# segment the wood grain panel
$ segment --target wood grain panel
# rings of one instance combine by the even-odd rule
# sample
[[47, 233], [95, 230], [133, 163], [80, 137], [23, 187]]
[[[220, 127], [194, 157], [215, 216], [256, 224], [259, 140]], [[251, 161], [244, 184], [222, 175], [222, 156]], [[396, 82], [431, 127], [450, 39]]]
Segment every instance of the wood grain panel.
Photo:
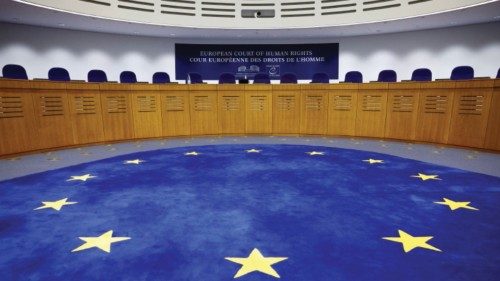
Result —
[[190, 121], [189, 85], [174, 85], [176, 84], [166, 85], [159, 85], [159, 88], [161, 97], [162, 119], [162, 128], [164, 136], [186, 136], [191, 134]]
[[311, 84], [307, 85], [301, 85], [301, 121], [300, 130], [301, 134], [325, 135], [327, 133], [328, 125], [328, 102], [329, 94], [328, 85], [316, 84]]
[[368, 84], [360, 84], [359, 87], [356, 115], [356, 127], [355, 132], [356, 136], [360, 136], [381, 138], [384, 137], [385, 131], [386, 113], [387, 107], [388, 83], [370, 83]]
[[37, 141], [39, 137], [35, 119], [31, 90], [31, 86], [28, 81], [4, 79], [0, 79], [0, 155], [4, 155], [33, 150], [39, 148]]
[[193, 84], [189, 85], [190, 95], [191, 135], [206, 135], [217, 134], [219, 133], [218, 112], [217, 85], [199, 85]]
[[329, 95], [328, 108], [328, 124], [327, 135], [344, 135], [351, 136], [355, 135], [356, 113], [358, 94], [358, 89], [359, 85], [357, 84], [346, 83], [346, 84], [329, 85], [329, 90], [328, 97]]
[[408, 82], [410, 83], [390, 83], [389, 86], [385, 133], [385, 137], [389, 138], [407, 140], [414, 140], [416, 131], [419, 101], [420, 83]]
[[162, 136], [162, 119], [160, 95], [159, 90], [159, 86], [154, 84], [131, 84], [130, 88], [132, 92], [132, 111], [134, 127], [134, 138], [145, 138], [158, 137]]
[[419, 141], [442, 143], [447, 143], [449, 132], [449, 128], [451, 117], [453, 101], [453, 94], [456, 82], [450, 81], [436, 82], [431, 82], [421, 83], [421, 88], [417, 120], [416, 134], [415, 139]]
[[219, 122], [220, 132], [223, 134], [245, 134], [245, 104], [244, 85], [238, 85], [222, 84], [218, 86], [218, 100]]
[[272, 99], [273, 107], [272, 111], [273, 121], [273, 133], [278, 134], [299, 134], [300, 132], [301, 103], [300, 92], [300, 85], [294, 84], [284, 84], [280, 85], [272, 85]]
[[493, 89], [494, 80], [473, 80], [471, 81], [457, 81], [455, 85], [455, 95], [454, 99], [450, 125], [448, 144], [482, 148], [484, 145]]
[[272, 89], [271, 85], [257, 85], [253, 84], [245, 86], [245, 96], [246, 118], [246, 133], [251, 134], [272, 134]]
[[496, 150], [500, 150], [500, 90], [500, 79], [494, 80], [494, 85], [491, 102], [489, 118], [488, 119], [488, 123], [486, 135], [485, 137], [484, 148]]
[[70, 112], [73, 121], [72, 126], [73, 138], [76, 144], [82, 144], [100, 142], [104, 141], [104, 133], [102, 117], [102, 111], [99, 87], [98, 83], [82, 83], [72, 82], [66, 84], [66, 90], [68, 95]]
[[134, 138], [134, 125], [132, 112], [130, 84], [102, 83], [100, 86], [102, 110], [103, 124], [105, 139], [105, 141], [130, 139]]

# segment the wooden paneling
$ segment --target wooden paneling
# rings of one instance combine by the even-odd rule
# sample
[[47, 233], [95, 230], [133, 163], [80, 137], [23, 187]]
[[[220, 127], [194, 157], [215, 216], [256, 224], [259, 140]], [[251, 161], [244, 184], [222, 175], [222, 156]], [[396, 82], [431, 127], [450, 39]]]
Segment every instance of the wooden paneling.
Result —
[[158, 137], [162, 136], [162, 125], [161, 104], [159, 90], [159, 86], [154, 84], [132, 84], [130, 87], [132, 92], [131, 99], [134, 130], [134, 138], [141, 138]]
[[301, 85], [301, 121], [300, 130], [301, 134], [306, 134], [323, 135], [327, 133], [328, 125], [328, 100], [329, 96], [328, 94], [329, 84], [310, 84], [308, 85]]
[[117, 140], [130, 139], [134, 138], [134, 125], [131, 106], [130, 84], [125, 84], [105, 83], [100, 85], [102, 110], [103, 124], [105, 140]]
[[253, 85], [245, 85], [245, 97], [246, 119], [246, 133], [251, 134], [268, 134], [272, 133], [272, 89], [271, 85], [251, 84]]
[[355, 132], [356, 111], [358, 95], [358, 89], [359, 85], [357, 84], [346, 83], [346, 84], [329, 85], [328, 117], [328, 124], [327, 135], [342, 135], [353, 136]]
[[451, 81], [433, 82], [421, 83], [421, 87], [417, 120], [416, 134], [415, 136], [416, 140], [421, 141], [441, 143], [447, 143], [451, 115], [453, 102], [453, 93], [455, 86], [455, 82]]
[[104, 141], [104, 132], [103, 127], [101, 102], [99, 88], [99, 84], [93, 83], [78, 83], [75, 82], [66, 84], [66, 90], [68, 95], [70, 112], [73, 121], [72, 126], [73, 138], [76, 144], [82, 144], [100, 142]]
[[31, 81], [32, 95], [36, 125], [38, 132], [37, 148], [49, 148], [69, 146], [74, 144], [72, 125], [74, 123], [69, 109], [68, 97], [66, 91], [66, 83], [62, 82], [37, 82]]
[[0, 155], [6, 155], [35, 149], [39, 147], [37, 140], [39, 139], [34, 114], [33, 102], [31, 92], [31, 86], [29, 81], [0, 79]]
[[190, 125], [190, 118], [189, 85], [174, 85], [176, 84], [166, 85], [159, 85], [161, 100], [162, 122], [162, 126], [163, 136], [185, 136], [191, 134]]
[[491, 102], [490, 111], [484, 145], [484, 148], [496, 150], [500, 150], [500, 79], [496, 79], [494, 82], [494, 87]]
[[473, 147], [483, 147], [486, 134], [494, 81], [492, 80], [474, 80], [470, 81], [457, 81], [455, 85], [455, 90], [452, 115], [451, 116], [450, 129], [448, 143], [450, 144]]
[[191, 135], [204, 135], [217, 134], [219, 133], [217, 92], [217, 85], [193, 84], [189, 85], [190, 97]]
[[218, 86], [218, 106], [219, 118], [218, 116], [220, 131], [223, 134], [245, 134], [245, 104], [244, 85], [232, 84], [222, 84]]
[[356, 117], [356, 127], [355, 132], [356, 136], [375, 137], [379, 138], [384, 137], [385, 131], [386, 111], [387, 103], [388, 83], [380, 83], [361, 84], [359, 85]]
[[389, 138], [407, 140], [415, 140], [415, 132], [417, 124], [417, 118], [419, 101], [420, 83], [411, 82], [407, 83], [390, 83], [389, 85], [386, 120], [385, 133], [385, 137]]
[[300, 85], [294, 84], [284, 84], [280, 85], [272, 85], [272, 92], [273, 96], [272, 99], [273, 107], [272, 111], [273, 121], [273, 133], [278, 134], [299, 134], [300, 132], [301, 101], [300, 96]]

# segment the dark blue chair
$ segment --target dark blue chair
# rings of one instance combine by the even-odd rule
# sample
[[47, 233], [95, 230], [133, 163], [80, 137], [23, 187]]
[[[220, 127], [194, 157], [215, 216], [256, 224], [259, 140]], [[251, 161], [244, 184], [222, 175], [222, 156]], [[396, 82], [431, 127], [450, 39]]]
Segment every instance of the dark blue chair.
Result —
[[51, 81], [71, 81], [69, 73], [66, 69], [58, 67], [53, 67], [55, 68], [51, 68], [48, 73], [48, 79]]
[[345, 76], [345, 81], [343, 82], [350, 83], [363, 83], [363, 77], [361, 72], [357, 71], [348, 71]]
[[172, 82], [170, 80], [170, 79], [169, 75], [165, 72], [157, 72], [153, 74], [152, 81], [153, 84], [163, 84]]
[[230, 73], [222, 73], [219, 77], [219, 84], [235, 84], [236, 82], [236, 80], [235, 75], [234, 75]]
[[203, 82], [203, 80], [201, 74], [193, 72], [189, 73], [188, 74], [188, 75], [190, 79], [190, 83], [193, 84], [202, 84]]
[[269, 75], [265, 73], [256, 73], [254, 77], [254, 84], [269, 84], [271, 83]]
[[312, 76], [312, 80], [311, 83], [329, 83], [329, 79], [328, 74], [324, 73], [316, 73]]
[[474, 70], [472, 67], [468, 66], [457, 66], [459, 67], [455, 67], [452, 71], [450, 79], [453, 80], [469, 80], [474, 78]]
[[293, 73], [284, 73], [280, 78], [280, 83], [283, 84], [297, 84], [297, 78], [295, 74]]
[[426, 68], [421, 68], [413, 71], [411, 79], [411, 81], [432, 81], [432, 71]]
[[380, 72], [378, 77], [377, 82], [396, 82], [397, 80], [397, 75], [395, 71], [393, 70], [384, 70]]
[[108, 82], [106, 73], [102, 70], [90, 70], [88, 73], [87, 77], [87, 81], [90, 82], [96, 82], [100, 83], [104, 82]]
[[26, 71], [23, 67], [19, 65], [9, 64], [3, 67], [2, 71], [2, 75], [4, 78], [13, 79], [21, 79], [26, 80], [28, 79]]
[[496, 79], [497, 77], [497, 79], [500, 78], [500, 67], [497, 73]]
[[137, 83], [137, 79], [135, 73], [131, 71], [123, 71], [120, 75], [120, 83]]

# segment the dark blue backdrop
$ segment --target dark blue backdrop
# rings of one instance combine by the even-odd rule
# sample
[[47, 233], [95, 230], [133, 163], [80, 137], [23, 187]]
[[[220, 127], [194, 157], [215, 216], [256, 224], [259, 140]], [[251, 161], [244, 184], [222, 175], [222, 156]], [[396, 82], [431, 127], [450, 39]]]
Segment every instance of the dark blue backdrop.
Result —
[[312, 75], [317, 72], [327, 73], [331, 79], [338, 79], [339, 58], [339, 43], [329, 43], [325, 44], [300, 44], [244, 45], [175, 44], [176, 68], [176, 80], [185, 80], [188, 72], [196, 72], [201, 74], [204, 80], [218, 80], [220, 74], [226, 72], [232, 73], [239, 77], [246, 76], [251, 79], [258, 72], [268, 73], [272, 79], [279, 79], [281, 74], [289, 72], [295, 73], [298, 79], [311, 79]]

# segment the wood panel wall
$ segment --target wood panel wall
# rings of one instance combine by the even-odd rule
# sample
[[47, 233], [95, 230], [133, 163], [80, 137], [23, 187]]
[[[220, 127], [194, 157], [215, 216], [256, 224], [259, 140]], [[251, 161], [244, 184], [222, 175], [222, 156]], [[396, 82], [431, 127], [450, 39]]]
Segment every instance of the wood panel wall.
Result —
[[279, 134], [299, 134], [300, 130], [301, 110], [300, 85], [296, 84], [283, 84], [279, 85], [272, 85], [272, 91], [273, 95], [272, 100], [273, 105], [272, 108], [272, 116], [273, 122], [272, 132]]
[[246, 133], [251, 134], [268, 134], [272, 133], [272, 89], [271, 85], [244, 85], [245, 93], [245, 100], [246, 122]]
[[494, 86], [492, 96], [490, 108], [490, 112], [488, 120], [486, 136], [485, 137], [484, 148], [495, 150], [500, 150], [500, 90], [500, 79], [496, 79], [494, 82]]
[[221, 134], [245, 134], [245, 95], [241, 85], [229, 84], [218, 85], [218, 108], [219, 114], [218, 118], [219, 122], [219, 129]]
[[161, 93], [162, 130], [163, 132], [163, 136], [186, 136], [191, 134], [190, 102], [189, 99], [189, 85], [177, 85], [159, 85], [159, 89]]
[[329, 97], [329, 84], [310, 84], [308, 85], [301, 85], [301, 118], [300, 130], [301, 134], [323, 135], [327, 134], [328, 128], [328, 119]]

